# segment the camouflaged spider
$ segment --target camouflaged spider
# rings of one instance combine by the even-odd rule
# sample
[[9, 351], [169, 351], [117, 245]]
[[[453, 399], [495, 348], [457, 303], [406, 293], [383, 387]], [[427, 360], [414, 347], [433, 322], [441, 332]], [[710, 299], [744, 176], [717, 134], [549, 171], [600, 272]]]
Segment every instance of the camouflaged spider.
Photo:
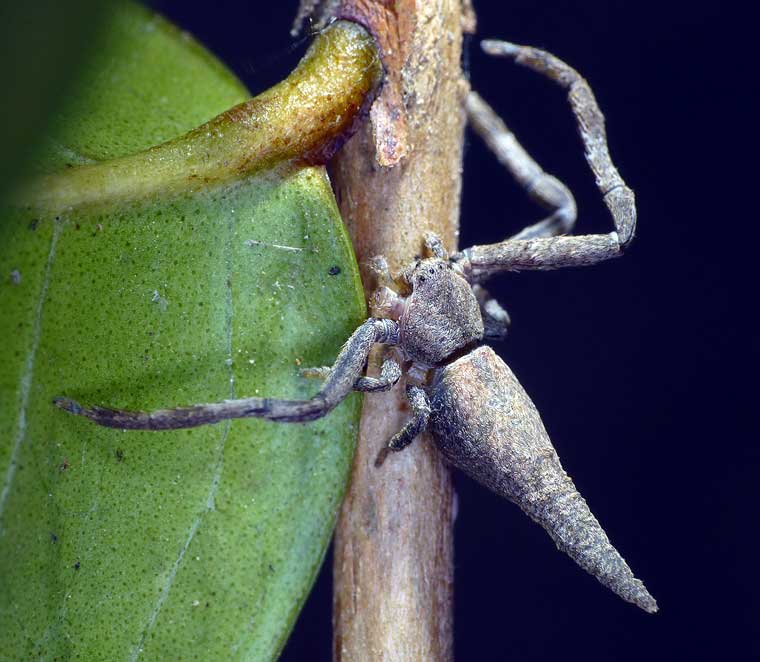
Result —
[[[573, 228], [577, 214], [572, 194], [561, 182], [541, 170], [488, 105], [473, 92], [467, 97], [466, 108], [470, 122], [521, 185], [553, 214], [499, 244], [475, 246], [449, 256], [436, 235], [426, 236], [427, 258], [417, 260], [397, 278], [392, 277], [382, 257], [373, 263], [381, 285], [372, 298], [378, 316], [366, 320], [346, 342], [333, 366], [305, 371], [308, 375], [325, 378], [320, 391], [309, 400], [286, 400], [255, 397], [144, 413], [95, 407], [86, 408], [64, 397], [56, 401], [57, 406], [111, 428], [160, 430], [192, 427], [235, 418], [256, 417], [285, 422], [305, 422], [325, 416], [353, 390], [369, 392], [391, 389], [406, 372], [406, 394], [413, 412], [410, 420], [390, 441], [376, 464], [381, 464], [388, 451], [400, 451], [427, 429], [448, 461], [514, 503], [547, 531], [559, 548], [618, 595], [652, 613], [658, 605], [612, 545], [562, 467], [534, 405], [505, 363], [482, 340], [504, 338], [510, 317], [478, 284], [498, 272], [589, 265], [621, 255], [633, 236], [636, 222], [634, 195], [617, 172], [608, 154], [603, 118], [588, 84], [577, 72], [553, 56], [540, 50], [489, 40], [482, 45], [491, 54], [507, 56], [543, 74], [566, 88], [591, 168], [614, 221], [615, 231], [606, 235], [560, 236]], [[361, 376], [369, 353], [375, 342], [390, 347], [378, 378]]]

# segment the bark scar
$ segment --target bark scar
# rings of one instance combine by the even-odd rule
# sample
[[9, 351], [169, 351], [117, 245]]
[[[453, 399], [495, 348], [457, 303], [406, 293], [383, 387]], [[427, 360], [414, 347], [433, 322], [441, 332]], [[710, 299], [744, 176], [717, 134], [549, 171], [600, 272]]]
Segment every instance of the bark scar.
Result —
[[409, 46], [416, 25], [415, 0], [343, 0], [335, 12], [335, 17], [354, 21], [364, 26], [377, 41], [385, 73], [384, 84], [370, 111], [370, 117], [376, 162], [382, 167], [392, 167], [400, 163], [410, 152], [408, 121], [404, 98], [402, 71], [409, 55]]

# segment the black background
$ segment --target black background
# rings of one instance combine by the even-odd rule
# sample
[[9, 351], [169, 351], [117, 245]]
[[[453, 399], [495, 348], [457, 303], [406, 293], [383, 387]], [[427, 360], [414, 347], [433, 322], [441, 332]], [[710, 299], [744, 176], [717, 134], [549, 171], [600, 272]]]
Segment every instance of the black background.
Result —
[[[456, 657], [460, 660], [726, 660], [760, 655], [757, 563], [759, 458], [756, 418], [756, 288], [757, 186], [748, 183], [756, 162], [754, 140], [757, 98], [750, 18], [738, 3], [515, 0], [477, 3], [479, 34], [544, 47], [571, 63], [588, 78], [606, 115], [612, 155], [639, 199], [639, 229], [636, 241], [624, 259], [584, 270], [502, 276], [488, 285], [513, 315], [511, 337], [498, 348], [536, 402], [565, 466], [620, 551], [660, 603], [660, 614], [649, 616], [615, 597], [556, 550], [546, 535], [515, 508], [462, 476], [455, 477], [460, 508], [456, 528]], [[578, 232], [609, 231], [611, 225], [588, 172], [564, 94], [534, 74], [481, 54], [474, 39], [468, 48], [472, 86], [491, 102], [545, 169], [563, 179], [575, 193], [579, 208]], [[295, 45], [288, 33], [296, 3], [155, 1], [151, 4], [196, 36], [233, 69], [255, 94], [279, 80], [295, 65], [305, 45]], [[467, 136], [461, 245], [496, 241], [542, 214], [500, 169], [475, 136]], [[331, 562], [329, 558], [281, 659], [327, 661], [331, 656]]]

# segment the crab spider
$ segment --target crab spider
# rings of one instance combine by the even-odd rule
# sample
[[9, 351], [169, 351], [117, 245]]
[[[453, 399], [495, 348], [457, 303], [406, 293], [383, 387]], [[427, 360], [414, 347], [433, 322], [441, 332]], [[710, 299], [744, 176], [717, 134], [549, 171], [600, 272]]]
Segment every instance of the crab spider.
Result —
[[[381, 285], [374, 295], [374, 309], [381, 315], [366, 320], [346, 342], [332, 367], [305, 370], [307, 375], [325, 379], [318, 393], [308, 400], [288, 400], [256, 397], [146, 412], [87, 407], [65, 398], [56, 399], [57, 406], [111, 428], [163, 430], [198, 426], [236, 418], [257, 417], [284, 422], [305, 422], [325, 416], [353, 390], [369, 392], [391, 389], [406, 373], [406, 393], [413, 415], [378, 457], [378, 467], [390, 451], [401, 451], [423, 431], [429, 430], [442, 454], [452, 464], [517, 505], [547, 531], [558, 547], [615, 593], [650, 613], [657, 610], [656, 602], [610, 542], [562, 466], [535, 407], [507, 365], [482, 341], [505, 337], [510, 317], [479, 284], [502, 271], [539, 270], [590, 265], [621, 255], [633, 236], [636, 220], [634, 196], [613, 165], [608, 152], [603, 118], [588, 84], [574, 69], [544, 51], [497, 41], [485, 41], [482, 47], [490, 54], [510, 57], [566, 87], [590, 166], [614, 222], [614, 232], [599, 235], [565, 236], [575, 225], [576, 207], [570, 190], [535, 163], [493, 110], [473, 91], [466, 99], [466, 110], [471, 124], [514, 177], [536, 200], [551, 211], [548, 217], [500, 243], [471, 247], [450, 256], [436, 235], [424, 237], [427, 254], [394, 278], [381, 257], [373, 263]], [[369, 352], [377, 342], [390, 347], [378, 378], [362, 375]]]

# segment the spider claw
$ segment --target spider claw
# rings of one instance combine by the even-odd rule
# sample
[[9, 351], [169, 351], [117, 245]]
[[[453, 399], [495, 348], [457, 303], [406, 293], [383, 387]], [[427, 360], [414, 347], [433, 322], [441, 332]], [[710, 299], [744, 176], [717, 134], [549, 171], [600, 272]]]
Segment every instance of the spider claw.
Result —
[[518, 56], [523, 47], [506, 41], [491, 39], [483, 39], [480, 44], [482, 49], [486, 54], [494, 56], [514, 57]]
[[394, 279], [392, 275], [386, 258], [381, 255], [370, 257], [365, 263], [370, 272], [373, 274], [377, 282], [378, 287], [393, 285]]
[[53, 399], [53, 404], [63, 410], [75, 415], [81, 415], [85, 414], [85, 409], [77, 402], [69, 398], [63, 397], [57, 397]]
[[390, 453], [393, 449], [388, 446], [384, 446], [378, 453], [374, 464], [375, 468], [380, 468], [383, 464]]
[[448, 260], [448, 253], [443, 245], [441, 238], [438, 235], [431, 231], [426, 231], [424, 237], [424, 242], [427, 253], [431, 256], [446, 260]]
[[300, 376], [307, 379], [326, 379], [330, 372], [330, 367], [323, 366], [321, 367], [317, 367], [303, 368], [299, 370]]

